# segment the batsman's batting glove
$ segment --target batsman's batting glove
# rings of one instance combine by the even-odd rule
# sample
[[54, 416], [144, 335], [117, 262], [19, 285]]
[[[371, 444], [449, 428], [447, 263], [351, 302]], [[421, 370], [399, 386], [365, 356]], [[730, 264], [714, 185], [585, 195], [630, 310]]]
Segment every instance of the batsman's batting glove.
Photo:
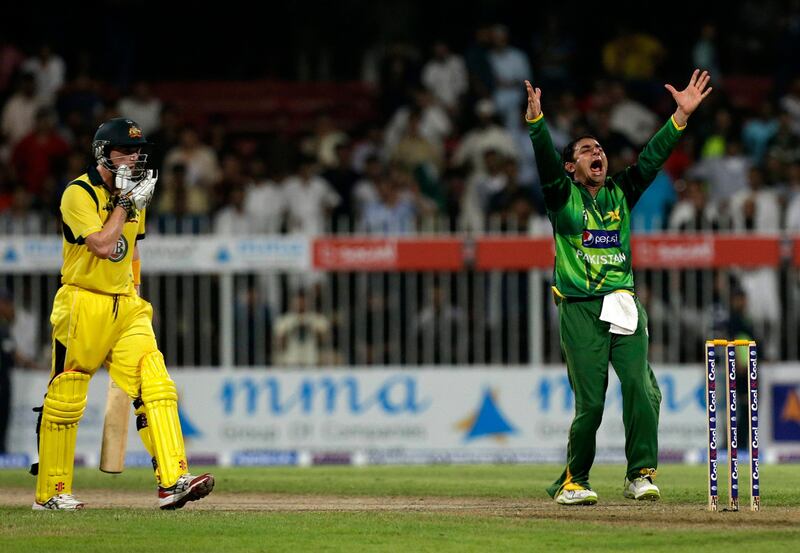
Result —
[[151, 202], [158, 177], [157, 173], [152, 170], [148, 170], [145, 177], [131, 190], [127, 196], [132, 200], [136, 208], [139, 210], [145, 209]]
[[152, 170], [147, 170], [141, 178], [134, 180], [132, 172], [129, 166], [123, 164], [118, 167], [115, 177], [115, 185], [121, 196], [125, 196], [130, 194], [136, 188], [143, 185], [148, 185], [151, 180], [154, 187], [157, 178], [157, 173]]
[[126, 193], [120, 193], [116, 196], [114, 206], [118, 205], [122, 207], [126, 210], [128, 222], [138, 217], [138, 212], [146, 208], [152, 200], [155, 185], [158, 177], [152, 170], [148, 170], [147, 175], [131, 189]]
[[126, 195], [135, 187], [137, 183], [133, 181], [132, 175], [132, 171], [129, 166], [123, 164], [118, 166], [115, 176], [115, 186], [120, 195]]

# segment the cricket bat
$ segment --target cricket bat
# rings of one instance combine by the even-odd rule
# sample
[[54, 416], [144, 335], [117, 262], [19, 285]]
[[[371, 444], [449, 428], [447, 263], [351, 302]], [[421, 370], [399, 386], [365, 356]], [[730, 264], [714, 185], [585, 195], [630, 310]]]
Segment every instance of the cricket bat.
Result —
[[104, 472], [115, 474], [123, 472], [125, 457], [131, 405], [131, 400], [127, 393], [117, 386], [113, 379], [109, 379], [109, 386], [104, 421], [99, 469]]

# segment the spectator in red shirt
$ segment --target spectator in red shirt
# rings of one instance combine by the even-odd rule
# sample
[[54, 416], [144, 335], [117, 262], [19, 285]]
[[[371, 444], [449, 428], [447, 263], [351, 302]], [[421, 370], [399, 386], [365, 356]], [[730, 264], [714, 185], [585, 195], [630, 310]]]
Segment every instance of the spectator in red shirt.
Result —
[[696, 145], [695, 137], [689, 133], [675, 148], [663, 167], [673, 180], [683, 179], [685, 173], [694, 163], [694, 157], [693, 153], [695, 149]]
[[0, 217], [12, 206], [14, 197], [14, 192], [16, 184], [13, 179], [8, 166], [0, 162]]
[[19, 182], [31, 194], [38, 196], [44, 191], [46, 180], [52, 175], [54, 166], [69, 154], [69, 145], [58, 133], [55, 126], [55, 117], [51, 108], [42, 108], [37, 112], [35, 128], [17, 144], [12, 153], [11, 163]]

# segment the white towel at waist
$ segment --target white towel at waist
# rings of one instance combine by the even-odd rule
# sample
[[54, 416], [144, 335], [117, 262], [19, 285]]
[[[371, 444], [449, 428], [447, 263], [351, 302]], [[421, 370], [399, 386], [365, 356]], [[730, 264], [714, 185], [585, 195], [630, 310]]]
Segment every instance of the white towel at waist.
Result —
[[605, 295], [600, 316], [600, 320], [611, 323], [609, 332], [622, 335], [630, 335], [634, 334], [638, 326], [638, 312], [634, 297], [632, 294], [626, 291], [619, 291]]

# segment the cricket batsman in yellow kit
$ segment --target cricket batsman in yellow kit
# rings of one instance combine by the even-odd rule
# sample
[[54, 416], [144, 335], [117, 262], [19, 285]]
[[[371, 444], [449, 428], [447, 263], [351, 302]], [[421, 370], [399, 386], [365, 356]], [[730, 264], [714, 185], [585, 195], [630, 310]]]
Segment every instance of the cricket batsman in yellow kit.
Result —
[[60, 288], [55, 297], [51, 319], [53, 330], [53, 359], [50, 379], [37, 426], [40, 462], [31, 469], [37, 476], [34, 510], [77, 510], [85, 505], [72, 494], [73, 469], [78, 425], [86, 406], [89, 380], [99, 367], [106, 366], [112, 379], [134, 401], [140, 437], [152, 457], [158, 486], [160, 509], [177, 509], [210, 493], [215, 480], [209, 473], [194, 477], [189, 472], [178, 415], [176, 386], [168, 374], [152, 330], [152, 306], [139, 296], [140, 264], [137, 243], [145, 234], [145, 210], [152, 197], [157, 175], [146, 169], [148, 143], [136, 123], [128, 119], [116, 118], [103, 123], [96, 132], [92, 147], [97, 164], [68, 185], [62, 197], [60, 207], [63, 223], [63, 262]]

